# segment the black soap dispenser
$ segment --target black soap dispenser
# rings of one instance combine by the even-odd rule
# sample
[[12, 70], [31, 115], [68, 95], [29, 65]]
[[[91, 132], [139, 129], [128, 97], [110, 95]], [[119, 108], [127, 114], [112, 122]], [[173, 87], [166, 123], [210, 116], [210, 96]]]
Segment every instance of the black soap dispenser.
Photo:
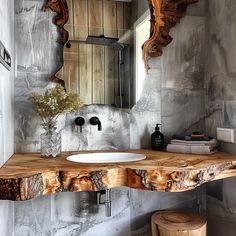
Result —
[[151, 146], [152, 150], [160, 150], [160, 151], [164, 149], [164, 136], [160, 131], [159, 125], [161, 124], [156, 124], [155, 131], [151, 136]]

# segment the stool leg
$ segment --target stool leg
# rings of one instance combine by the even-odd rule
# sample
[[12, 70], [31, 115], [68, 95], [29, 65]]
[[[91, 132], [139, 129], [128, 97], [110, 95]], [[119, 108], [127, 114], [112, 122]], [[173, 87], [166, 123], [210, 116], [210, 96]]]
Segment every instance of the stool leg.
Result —
[[152, 236], [160, 236], [158, 230], [158, 226], [154, 223], [152, 221], [151, 225], [152, 229]]

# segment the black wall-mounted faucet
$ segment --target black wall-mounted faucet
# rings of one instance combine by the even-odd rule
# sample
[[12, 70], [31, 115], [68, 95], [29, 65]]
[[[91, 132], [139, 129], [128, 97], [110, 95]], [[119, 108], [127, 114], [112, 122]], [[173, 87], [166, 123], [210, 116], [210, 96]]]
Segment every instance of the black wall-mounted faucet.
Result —
[[101, 120], [100, 122], [99, 118], [94, 116], [95, 117], [90, 118], [90, 124], [93, 125], [98, 125], [98, 131], [101, 131], [102, 129]]
[[75, 124], [80, 127], [80, 132], [82, 132], [82, 127], [85, 123], [85, 119], [82, 117], [77, 117], [75, 120]]

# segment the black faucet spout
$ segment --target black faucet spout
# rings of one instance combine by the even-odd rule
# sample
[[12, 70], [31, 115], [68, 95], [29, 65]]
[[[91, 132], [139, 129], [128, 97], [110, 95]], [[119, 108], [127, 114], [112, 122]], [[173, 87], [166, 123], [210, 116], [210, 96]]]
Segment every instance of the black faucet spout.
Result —
[[99, 118], [94, 116], [95, 117], [90, 118], [90, 124], [93, 125], [98, 125], [98, 131], [101, 131], [102, 129], [101, 120], [100, 122]]

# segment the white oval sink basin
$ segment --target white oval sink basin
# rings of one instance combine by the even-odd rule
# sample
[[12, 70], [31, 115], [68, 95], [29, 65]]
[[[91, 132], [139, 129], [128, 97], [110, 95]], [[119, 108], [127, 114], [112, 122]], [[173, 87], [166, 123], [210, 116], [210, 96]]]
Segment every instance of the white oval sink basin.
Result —
[[109, 153], [90, 153], [82, 154], [72, 155], [66, 158], [69, 161], [81, 163], [110, 163], [125, 162], [129, 162], [142, 160], [146, 158], [146, 156], [141, 154], [131, 153], [121, 153], [115, 152], [111, 153], [107, 152]]

